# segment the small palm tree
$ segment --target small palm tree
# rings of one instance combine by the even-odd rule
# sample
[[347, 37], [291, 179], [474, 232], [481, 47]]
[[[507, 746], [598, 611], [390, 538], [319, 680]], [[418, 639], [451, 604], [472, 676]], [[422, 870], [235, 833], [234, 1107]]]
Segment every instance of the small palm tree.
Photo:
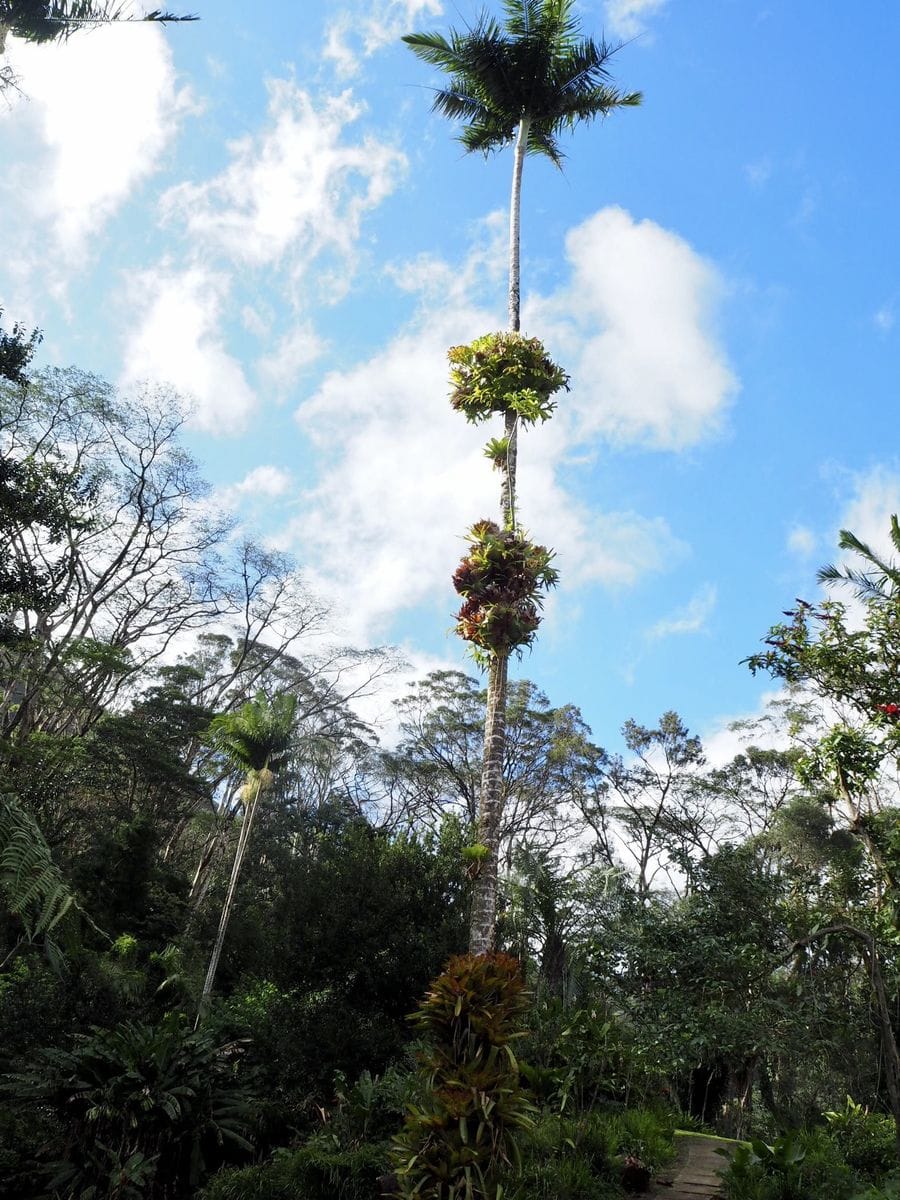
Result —
[[244, 809], [242, 823], [228, 887], [201, 997], [198, 1022], [212, 992], [226, 932], [233, 906], [238, 881], [261, 795], [272, 786], [275, 773], [285, 764], [292, 739], [297, 704], [295, 696], [280, 694], [269, 703], [263, 693], [259, 693], [255, 699], [246, 703], [236, 712], [223, 714], [213, 719], [208, 730], [210, 741], [223, 755], [230, 766], [244, 772], [245, 780], [241, 795]]
[[[459, 139], [468, 151], [494, 152], [515, 143], [509, 218], [508, 330], [513, 334], [520, 330], [520, 221], [522, 173], [526, 154], [541, 154], [561, 168], [560, 135], [580, 122], [606, 116], [618, 108], [639, 105], [641, 93], [623, 93], [610, 84], [608, 65], [615, 48], [582, 36], [574, 11], [574, 0], [505, 0], [503, 23], [484, 13], [473, 28], [448, 34], [422, 33], [408, 35], [403, 39], [420, 59], [450, 75], [448, 86], [436, 91], [433, 110], [464, 124]], [[489, 850], [476, 881], [469, 946], [473, 953], [486, 953], [493, 940], [497, 901], [497, 842], [501, 821], [506, 702], [509, 655], [497, 653], [489, 663], [483, 766], [477, 841]], [[504, 456], [501, 465], [501, 508], [505, 530], [516, 533], [517, 413], [511, 409], [505, 413]]]

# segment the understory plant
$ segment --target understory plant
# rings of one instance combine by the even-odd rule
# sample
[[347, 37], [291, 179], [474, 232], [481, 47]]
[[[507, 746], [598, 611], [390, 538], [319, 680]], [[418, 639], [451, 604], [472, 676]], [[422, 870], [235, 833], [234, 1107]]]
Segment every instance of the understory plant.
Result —
[[854, 1172], [842, 1158], [836, 1146], [824, 1129], [794, 1131], [778, 1138], [770, 1145], [757, 1140], [737, 1146], [722, 1174], [724, 1193], [728, 1200], [825, 1200], [849, 1200], [857, 1187]]
[[251, 1150], [248, 1135], [253, 1096], [237, 1076], [238, 1046], [218, 1043], [210, 1032], [191, 1033], [183, 1018], [173, 1016], [155, 1026], [135, 1021], [77, 1036], [71, 1049], [47, 1048], [40, 1050], [27, 1067], [5, 1077], [3, 1090], [17, 1106], [55, 1114], [62, 1134], [45, 1169], [48, 1193], [66, 1200], [164, 1200], [189, 1194], [209, 1172], [232, 1154]]
[[500, 1200], [502, 1170], [519, 1159], [517, 1140], [533, 1123], [534, 1109], [521, 1084], [513, 1043], [520, 1038], [526, 998], [518, 961], [506, 954], [456, 955], [430, 988], [413, 1020], [428, 1048], [422, 1052], [421, 1065], [428, 1087], [421, 1105], [412, 1106], [401, 1132], [394, 1141], [393, 1161], [398, 1194], [408, 1200]]

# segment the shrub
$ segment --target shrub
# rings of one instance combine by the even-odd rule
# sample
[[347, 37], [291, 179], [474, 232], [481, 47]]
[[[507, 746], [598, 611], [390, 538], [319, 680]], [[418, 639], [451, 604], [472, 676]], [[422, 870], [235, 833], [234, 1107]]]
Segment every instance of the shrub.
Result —
[[246, 1151], [251, 1097], [236, 1078], [235, 1046], [219, 1046], [208, 1032], [191, 1033], [181, 1020], [170, 1018], [157, 1027], [134, 1022], [76, 1037], [71, 1051], [48, 1047], [39, 1051], [27, 1069], [7, 1076], [2, 1089], [19, 1103], [54, 1113], [62, 1129], [61, 1143], [53, 1148], [59, 1159], [46, 1165], [50, 1191], [59, 1196], [87, 1199], [100, 1196], [159, 1197], [183, 1194], [201, 1182], [204, 1174], [227, 1158], [227, 1144]]
[[844, 1109], [825, 1113], [829, 1133], [844, 1159], [866, 1179], [876, 1179], [883, 1173], [897, 1166], [896, 1131], [894, 1121], [885, 1115], [870, 1113], [868, 1109], [856, 1103], [848, 1095]]
[[512, 1042], [521, 1036], [520, 1026], [525, 1006], [524, 987], [517, 960], [503, 954], [455, 956], [433, 984], [413, 1019], [429, 1045], [421, 1064], [429, 1087], [422, 1105], [412, 1107], [401, 1134], [395, 1139], [393, 1161], [401, 1195], [412, 1200], [472, 1200], [498, 1196], [500, 1169], [518, 1158], [516, 1136], [531, 1126], [533, 1109], [521, 1087]]
[[832, 1140], [821, 1130], [796, 1132], [776, 1139], [772, 1146], [756, 1141], [738, 1146], [722, 1176], [727, 1200], [825, 1200], [848, 1200], [854, 1190], [854, 1176], [852, 1170], [841, 1158]]
[[871, 1185], [863, 1191], [855, 1193], [851, 1200], [900, 1200], [900, 1174], [893, 1173], [880, 1181], [878, 1185]]
[[200, 1200], [372, 1200], [380, 1194], [379, 1179], [388, 1169], [388, 1145], [368, 1144], [350, 1150], [328, 1149], [312, 1143], [295, 1150], [280, 1150], [266, 1164], [241, 1169], [222, 1171], [209, 1182], [201, 1194]]

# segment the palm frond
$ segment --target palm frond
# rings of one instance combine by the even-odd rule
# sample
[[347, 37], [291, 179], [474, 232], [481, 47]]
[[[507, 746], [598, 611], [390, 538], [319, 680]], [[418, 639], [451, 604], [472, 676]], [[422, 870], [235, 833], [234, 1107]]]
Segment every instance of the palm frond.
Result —
[[197, 15], [178, 15], [167, 10], [157, 9], [144, 15], [134, 16], [129, 11], [129, 7], [120, 0], [49, 0], [45, 3], [16, 3], [9, 1], [0, 4], [0, 23], [7, 24], [15, 36], [34, 42], [64, 41], [75, 32], [93, 26], [122, 22], [155, 22], [160, 24], [198, 20]]
[[208, 734], [210, 740], [235, 768], [244, 772], [277, 771], [283, 764], [292, 741], [297, 705], [296, 697], [282, 692], [270, 701], [260, 692], [254, 700], [248, 702], [235, 712], [223, 714], [214, 718], [209, 727]]
[[607, 115], [615, 109], [640, 104], [640, 92], [624, 93], [611, 85], [608, 64], [618, 47], [579, 36], [573, 0], [505, 0], [503, 24], [483, 14], [474, 27], [444, 35], [437, 33], [412, 33], [403, 39], [419, 58], [451, 75], [449, 86], [436, 93], [433, 109], [452, 120], [462, 122], [465, 128], [459, 139], [467, 149], [488, 153], [510, 143], [519, 124], [526, 117], [530, 127], [528, 151], [545, 155], [559, 167], [562, 159], [556, 136], [579, 121]]
[[[854, 588], [858, 598], [862, 600], [896, 600], [900, 595], [900, 567], [885, 561], [870, 546], [851, 531], [841, 529], [838, 541], [839, 549], [852, 551], [870, 565], [866, 568], [828, 564], [817, 571], [817, 581], [822, 584], [849, 584]], [[896, 515], [892, 515], [890, 535], [892, 544], [900, 553], [900, 526]]]

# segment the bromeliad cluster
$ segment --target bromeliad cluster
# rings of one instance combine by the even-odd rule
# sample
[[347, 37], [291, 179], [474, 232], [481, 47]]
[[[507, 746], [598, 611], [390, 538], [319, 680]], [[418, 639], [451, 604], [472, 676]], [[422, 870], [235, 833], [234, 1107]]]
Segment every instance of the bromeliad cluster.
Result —
[[[451, 369], [451, 405], [473, 423], [483, 422], [495, 414], [512, 415], [524, 426], [548, 420], [556, 407], [551, 397], [562, 388], [568, 389], [568, 376], [548, 355], [539, 339], [524, 337], [517, 333], [492, 333], [478, 338], [470, 344], [452, 347], [448, 353]], [[503, 465], [508, 447], [508, 437], [491, 440], [485, 451], [498, 468]]]
[[485, 664], [494, 656], [506, 656], [532, 643], [540, 621], [539, 611], [546, 591], [557, 582], [558, 572], [550, 565], [554, 554], [544, 547], [531, 542], [520, 532], [502, 530], [494, 521], [482, 520], [473, 526], [467, 538], [471, 548], [463, 558], [453, 578], [454, 587], [464, 602], [457, 615], [456, 632], [471, 645], [476, 660]]

